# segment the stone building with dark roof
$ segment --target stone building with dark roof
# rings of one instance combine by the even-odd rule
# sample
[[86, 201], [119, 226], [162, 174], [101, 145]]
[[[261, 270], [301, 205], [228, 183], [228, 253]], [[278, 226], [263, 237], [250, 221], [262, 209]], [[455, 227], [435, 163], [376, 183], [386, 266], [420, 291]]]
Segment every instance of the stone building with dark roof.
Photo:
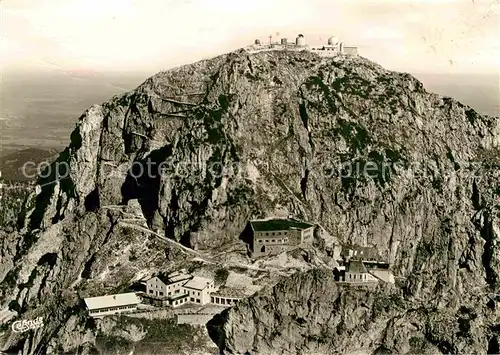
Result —
[[283, 252], [291, 245], [295, 245], [306, 242], [312, 242], [314, 229], [315, 225], [292, 219], [269, 219], [265, 220], [253, 220], [249, 222], [251, 235], [251, 250], [253, 258], [265, 255], [276, 254]]

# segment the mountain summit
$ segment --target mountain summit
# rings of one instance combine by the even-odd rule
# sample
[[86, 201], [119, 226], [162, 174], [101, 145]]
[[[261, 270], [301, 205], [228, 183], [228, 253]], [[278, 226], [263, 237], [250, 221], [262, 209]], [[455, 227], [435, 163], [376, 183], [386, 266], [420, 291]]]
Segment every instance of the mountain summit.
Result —
[[[22, 230], [4, 237], [0, 272], [4, 318], [13, 320], [32, 313], [50, 314], [51, 322], [23, 344], [13, 335], [5, 336], [6, 349], [24, 349], [24, 354], [57, 349], [66, 340], [63, 350], [88, 342], [87, 327], [75, 319], [76, 301], [65, 293], [76, 290], [80, 282], [97, 283], [89, 275], [107, 276], [111, 264], [120, 283], [130, 282], [135, 276], [115, 255], [128, 247], [118, 221], [120, 208], [139, 202], [133, 212], [145, 220], [143, 227], [193, 249], [212, 250], [238, 238], [248, 219], [291, 215], [320, 225], [341, 243], [372, 244], [389, 260], [396, 275], [404, 281], [402, 298], [422, 300], [452, 316], [463, 304], [472, 305], [483, 323], [476, 322], [464, 331], [459, 324], [439, 350], [486, 350], [489, 341], [498, 335], [498, 314], [483, 302], [484, 295], [496, 291], [500, 285], [500, 206], [500, 123], [498, 118], [480, 115], [455, 100], [427, 92], [412, 75], [388, 71], [365, 58], [340, 55], [326, 59], [309, 52], [274, 51], [251, 54], [242, 50], [156, 74], [131, 92], [90, 108], [81, 116], [71, 136], [71, 145], [63, 151], [26, 205]], [[256, 353], [274, 350], [285, 338], [263, 345], [259, 333], [240, 346], [231, 340], [231, 329], [219, 326], [227, 331], [223, 349], [234, 352], [251, 350], [242, 348], [254, 343]], [[274, 298], [270, 297], [246, 306], [264, 306]], [[475, 331], [468, 346], [459, 339]], [[232, 319], [243, 319], [236, 306]], [[374, 338], [386, 329], [380, 323]], [[435, 345], [446, 340], [439, 337], [432, 340]]]

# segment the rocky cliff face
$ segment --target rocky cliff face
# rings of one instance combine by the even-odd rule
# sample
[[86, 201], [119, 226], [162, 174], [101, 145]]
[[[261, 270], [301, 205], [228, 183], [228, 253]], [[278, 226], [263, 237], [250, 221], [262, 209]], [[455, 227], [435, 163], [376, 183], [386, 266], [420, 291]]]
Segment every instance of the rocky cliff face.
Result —
[[[84, 112], [71, 136], [71, 144], [51, 167], [51, 175], [42, 180], [22, 213], [27, 215], [22, 231], [3, 240], [0, 273], [3, 322], [52, 311], [52, 324], [22, 340], [7, 332], [2, 339], [6, 349], [21, 348], [25, 354], [46, 350], [61, 329], [68, 326], [71, 312], [58, 303], [64, 293], [71, 293], [82, 279], [101, 274], [117, 263], [116, 247], [123, 244], [123, 231], [117, 222], [120, 212], [114, 208], [137, 199], [150, 229], [192, 247], [213, 248], [239, 236], [249, 218], [292, 214], [302, 219], [320, 224], [340, 241], [374, 244], [393, 264], [396, 276], [407, 278], [404, 289], [405, 297], [428, 300], [443, 307], [444, 299], [459, 303], [465, 298], [497, 291], [500, 282], [499, 207], [500, 124], [498, 118], [483, 116], [454, 100], [426, 92], [421, 83], [409, 75], [389, 71], [361, 57], [321, 58], [308, 52], [271, 52], [252, 54], [240, 51], [156, 74], [133, 91]], [[139, 244], [144, 236], [136, 233], [129, 242]], [[120, 281], [127, 282], [131, 276], [121, 276]]]
[[480, 296], [466, 306], [456, 307], [442, 304], [438, 305], [406, 298], [400, 289], [389, 284], [380, 284], [373, 286], [342, 286], [334, 281], [331, 270], [314, 270], [308, 272], [298, 273], [280, 282], [273, 288], [269, 288], [215, 317], [207, 325], [210, 334], [225, 354], [415, 354], [434, 354], [488, 353], [497, 339], [499, 311], [486, 310]]

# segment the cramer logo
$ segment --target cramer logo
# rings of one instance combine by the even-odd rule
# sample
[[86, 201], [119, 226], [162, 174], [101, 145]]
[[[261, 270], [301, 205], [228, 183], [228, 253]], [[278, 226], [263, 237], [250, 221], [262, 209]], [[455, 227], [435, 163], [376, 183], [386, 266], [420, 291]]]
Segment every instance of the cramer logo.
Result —
[[39, 328], [43, 326], [43, 318], [41, 317], [36, 318], [38, 319], [32, 320], [22, 320], [17, 321], [12, 324], [12, 330], [17, 333], [21, 333], [30, 330]]

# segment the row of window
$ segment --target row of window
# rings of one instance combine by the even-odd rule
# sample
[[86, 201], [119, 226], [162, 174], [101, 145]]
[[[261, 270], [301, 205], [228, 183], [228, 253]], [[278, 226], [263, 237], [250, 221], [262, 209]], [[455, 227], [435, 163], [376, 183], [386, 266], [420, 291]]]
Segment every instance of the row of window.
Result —
[[[200, 296], [202, 292], [198, 291], [188, 290], [187, 294], [189, 295]], [[149, 294], [155, 294], [155, 292], [156, 292], [156, 295], [163, 296], [165, 292], [161, 291], [153, 291], [155, 290], [150, 289], [149, 292]], [[178, 289], [173, 292], [169, 292], [168, 291], [167, 296], [171, 296], [173, 294], [179, 294], [181, 290]], [[211, 288], [211, 286], [208, 287]]]
[[201, 303], [201, 300], [200, 299], [191, 297], [190, 300], [192, 303], [196, 303], [194, 302], [198, 303]]
[[175, 300], [173, 303], [173, 305], [179, 305], [187, 302], [187, 298], [182, 298], [179, 300]]
[[[362, 274], [357, 276], [359, 276], [359, 279], [366, 280], [367, 278], [367, 274]], [[356, 279], [356, 276], [358, 275], [354, 274], [349, 274], [349, 279]]]
[[91, 311], [92, 314], [99, 313], [103, 313], [107, 312], [121, 310], [134, 309], [137, 307], [134, 305], [131, 305], [127, 306], [123, 306], [107, 308], [100, 309], [94, 310]]
[[[180, 289], [178, 289], [173, 292], [171, 292], [171, 291], [167, 293], [167, 296], [171, 296], [173, 294], [178, 294], [180, 293]], [[162, 291], [156, 291], [156, 295], [163, 296], [164, 294], [164, 292]], [[149, 292], [150, 294], [154, 294], [155, 291], [150, 289]]]
[[262, 239], [258, 240], [258, 242], [263, 243], [286, 243], [288, 242], [288, 238], [283, 238], [285, 239]]
[[[151, 294], [155, 294], [153, 293], [156, 292], [156, 295], [162, 296], [165, 294], [161, 291], [157, 291], [149, 290], [150, 295]], [[170, 292], [169, 293], [170, 295]]]
[[180, 288], [181, 286], [181, 282], [177, 282], [179, 283], [175, 283], [173, 284], [167, 285], [167, 290], [171, 288], [173, 289]]
[[[179, 288], [183, 285], [181, 284], [187, 280], [181, 280], [183, 281], [178, 281], [178, 282], [166, 285], [167, 289], [167, 290], [171, 288], [174, 289]], [[161, 288], [166, 284], [160, 283], [156, 283], [152, 285], [152, 287], [157, 288]]]
[[237, 303], [238, 299], [230, 299], [226, 298], [218, 297], [211, 296], [211, 302], [215, 304], [229, 305], [233, 304], [233, 305]]
[[273, 235], [273, 236], [276, 235], [287, 235], [287, 232], [266, 232], [265, 234], [266, 236]]

